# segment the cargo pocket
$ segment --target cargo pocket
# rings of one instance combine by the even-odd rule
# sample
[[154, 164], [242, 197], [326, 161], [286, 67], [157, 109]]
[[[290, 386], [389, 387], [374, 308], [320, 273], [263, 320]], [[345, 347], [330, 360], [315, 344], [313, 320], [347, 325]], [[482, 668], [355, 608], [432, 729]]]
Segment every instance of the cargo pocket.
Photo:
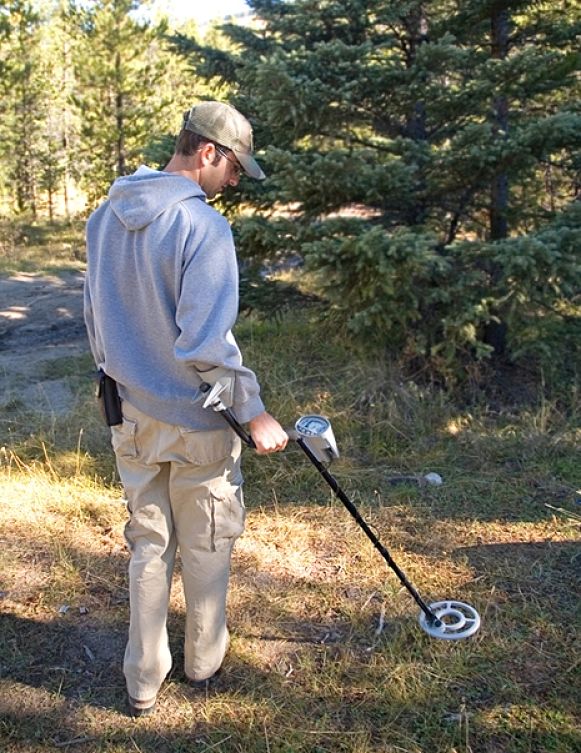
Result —
[[246, 513], [243, 498], [242, 485], [232, 485], [223, 479], [221, 483], [211, 490], [212, 528], [211, 542], [213, 551], [222, 551], [232, 546], [235, 541], [244, 532]]
[[223, 460], [231, 455], [236, 437], [230, 429], [223, 429], [207, 431], [195, 431], [186, 429], [180, 427], [179, 431], [183, 440], [185, 449], [185, 455], [188, 461], [194, 465], [198, 466], [211, 465]]
[[136, 440], [137, 422], [123, 417], [123, 423], [116, 426], [111, 426], [111, 441], [114, 452], [118, 457], [132, 459], [137, 458], [138, 454]]

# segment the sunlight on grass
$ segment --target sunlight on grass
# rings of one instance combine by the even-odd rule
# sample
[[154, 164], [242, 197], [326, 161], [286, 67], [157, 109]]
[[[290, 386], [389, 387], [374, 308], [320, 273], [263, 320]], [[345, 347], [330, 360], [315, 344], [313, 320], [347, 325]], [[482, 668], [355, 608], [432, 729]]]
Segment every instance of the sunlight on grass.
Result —
[[[570, 753], [580, 747], [576, 596], [581, 516], [574, 494], [581, 486], [577, 410], [573, 401], [537, 392], [527, 404], [490, 404], [480, 395], [471, 401], [404, 378], [393, 363], [350, 353], [322, 327], [311, 326], [309, 310], [288, 312], [281, 323], [242, 319], [236, 330], [248, 365], [261, 375], [267, 408], [289, 427], [303, 412], [323, 413], [331, 419], [341, 454], [330, 470], [427, 602], [453, 597], [474, 605], [482, 616], [481, 632], [465, 642], [431, 640], [419, 627], [417, 605], [296, 445], [268, 458], [244, 451], [247, 530], [234, 551], [229, 607], [232, 646], [221, 674], [205, 693], [189, 686], [182, 670], [185, 608], [177, 563], [167, 624], [175, 666], [161, 689], [157, 713], [134, 723], [126, 717], [122, 661], [128, 621], [127, 554], [122, 532], [127, 516], [107, 433], [94, 404], [89, 356], [57, 359], [44, 365], [42, 377], [66, 380], [77, 399], [69, 415], [37, 415], [16, 400], [4, 408], [0, 446], [0, 750], [4, 753], [42, 753], [55, 749], [94, 753], [421, 753]], [[68, 264], [74, 239], [61, 230], [52, 237], [30, 237], [30, 264], [42, 264], [40, 249], [48, 242], [59, 248], [54, 264]], [[440, 473], [444, 484], [433, 487], [421, 480], [428, 471]]]
[[[579, 528], [554, 516], [542, 522], [459, 521], [414, 504], [362, 508], [400, 564], [422, 592], [439, 597], [453, 595], [478, 605], [484, 620], [481, 633], [466, 643], [433, 642], [419, 631], [416, 606], [340, 505], [292, 505], [250, 509], [247, 530], [234, 556], [230, 602], [232, 649], [219, 686], [207, 696], [192, 691], [181, 681], [179, 664], [164, 687], [155, 719], [140, 721], [139, 744], [148, 751], [162, 717], [165, 738], [177, 741], [188, 734], [204, 749], [216, 744], [221, 751], [259, 750], [267, 738], [271, 750], [391, 750], [424, 750], [422, 740], [437, 741], [440, 751], [498, 736], [518, 752], [522, 733], [555, 743], [549, 750], [566, 751], [560, 742], [575, 738], [574, 714], [567, 711], [567, 682], [555, 684], [558, 661], [567, 672], [569, 636], [554, 623], [557, 613], [546, 619], [549, 591], [556, 609], [567, 601], [567, 574], [554, 578], [563, 560], [561, 546], [573, 543]], [[10, 751], [20, 750], [22, 730], [33, 725], [37, 733], [58, 741], [87, 738], [97, 750], [113, 753], [132, 739], [132, 724], [116, 711], [123, 688], [120, 666], [127, 612], [124, 598], [126, 556], [121, 535], [125, 514], [120, 492], [81, 475], [60, 477], [49, 464], [26, 467], [13, 461], [0, 477], [0, 521], [6, 544], [2, 551], [4, 608], [9, 619], [21, 621], [25, 634], [54, 631], [53, 647], [43, 648], [50, 667], [74, 662], [95, 678], [91, 689], [60, 668], [31, 691], [25, 679], [28, 651], [9, 627], [2, 640], [12, 641], [12, 673], [2, 681], [13, 701], [4, 705]], [[541, 677], [548, 650], [554, 669], [542, 688], [560, 693], [560, 707], [526, 709], [527, 677]], [[76, 686], [87, 703], [96, 694], [99, 706], [86, 705], [63, 737], [55, 721], [69, 714], [70, 694]], [[183, 595], [176, 575], [170, 634], [179, 647], [183, 614]], [[512, 698], [512, 705], [484, 710], [478, 697], [481, 684], [500, 697]], [[498, 659], [507, 652], [510, 657], [499, 672]], [[102, 670], [112, 663], [116, 670], [107, 679]], [[485, 552], [490, 546], [499, 550], [491, 559]], [[42, 708], [44, 722], [32, 722]], [[71, 608], [60, 615], [63, 603]]]

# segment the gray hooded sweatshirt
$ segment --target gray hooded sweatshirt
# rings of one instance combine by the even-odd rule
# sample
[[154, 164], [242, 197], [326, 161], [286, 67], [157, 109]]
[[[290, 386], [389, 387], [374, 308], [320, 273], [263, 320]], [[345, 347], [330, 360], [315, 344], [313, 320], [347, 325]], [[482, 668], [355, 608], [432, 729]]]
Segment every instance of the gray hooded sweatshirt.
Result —
[[87, 223], [87, 271], [85, 287], [85, 319], [92, 353], [96, 364], [117, 381], [121, 397], [148, 415], [168, 423], [198, 430], [223, 428], [223, 420], [209, 408], [203, 409], [198, 372], [211, 384], [223, 376], [231, 377], [233, 408], [240, 422], [246, 422], [264, 411], [255, 374], [243, 366], [240, 351], [231, 331], [238, 314], [238, 269], [232, 234], [227, 220], [207, 204], [204, 192], [196, 182], [182, 176], [161, 172], [142, 166], [133, 175], [117, 179], [109, 191], [109, 199], [92, 214]]

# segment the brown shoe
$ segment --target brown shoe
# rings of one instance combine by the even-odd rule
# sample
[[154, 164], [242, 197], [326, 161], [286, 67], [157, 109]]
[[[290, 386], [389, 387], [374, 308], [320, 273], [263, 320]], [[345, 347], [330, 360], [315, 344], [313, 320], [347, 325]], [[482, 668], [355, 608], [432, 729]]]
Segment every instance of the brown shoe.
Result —
[[202, 690], [209, 688], [210, 684], [220, 675], [222, 671], [222, 667], [219, 667], [214, 674], [209, 677], [202, 680], [195, 680], [188, 677], [188, 683], [191, 687]]
[[[185, 672], [188, 683], [191, 687], [203, 690], [209, 688], [210, 682], [219, 676], [222, 671], [223, 664], [217, 668], [213, 674], [206, 678], [202, 679], [195, 679], [191, 677]], [[226, 641], [226, 645], [222, 661], [223, 663], [230, 649], [231, 641], [229, 633], [227, 633]]]
[[146, 701], [135, 699], [130, 696], [128, 696], [129, 715], [134, 718], [151, 715], [155, 709], [156, 703], [156, 697]]

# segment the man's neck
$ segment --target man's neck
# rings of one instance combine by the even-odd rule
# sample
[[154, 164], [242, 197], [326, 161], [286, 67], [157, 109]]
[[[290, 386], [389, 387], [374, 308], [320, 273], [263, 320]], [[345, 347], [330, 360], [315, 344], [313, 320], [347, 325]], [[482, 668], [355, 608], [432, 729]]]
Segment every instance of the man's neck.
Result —
[[180, 175], [198, 183], [199, 185], [200, 177], [200, 169], [194, 156], [189, 157], [174, 154], [163, 170], [165, 172]]

